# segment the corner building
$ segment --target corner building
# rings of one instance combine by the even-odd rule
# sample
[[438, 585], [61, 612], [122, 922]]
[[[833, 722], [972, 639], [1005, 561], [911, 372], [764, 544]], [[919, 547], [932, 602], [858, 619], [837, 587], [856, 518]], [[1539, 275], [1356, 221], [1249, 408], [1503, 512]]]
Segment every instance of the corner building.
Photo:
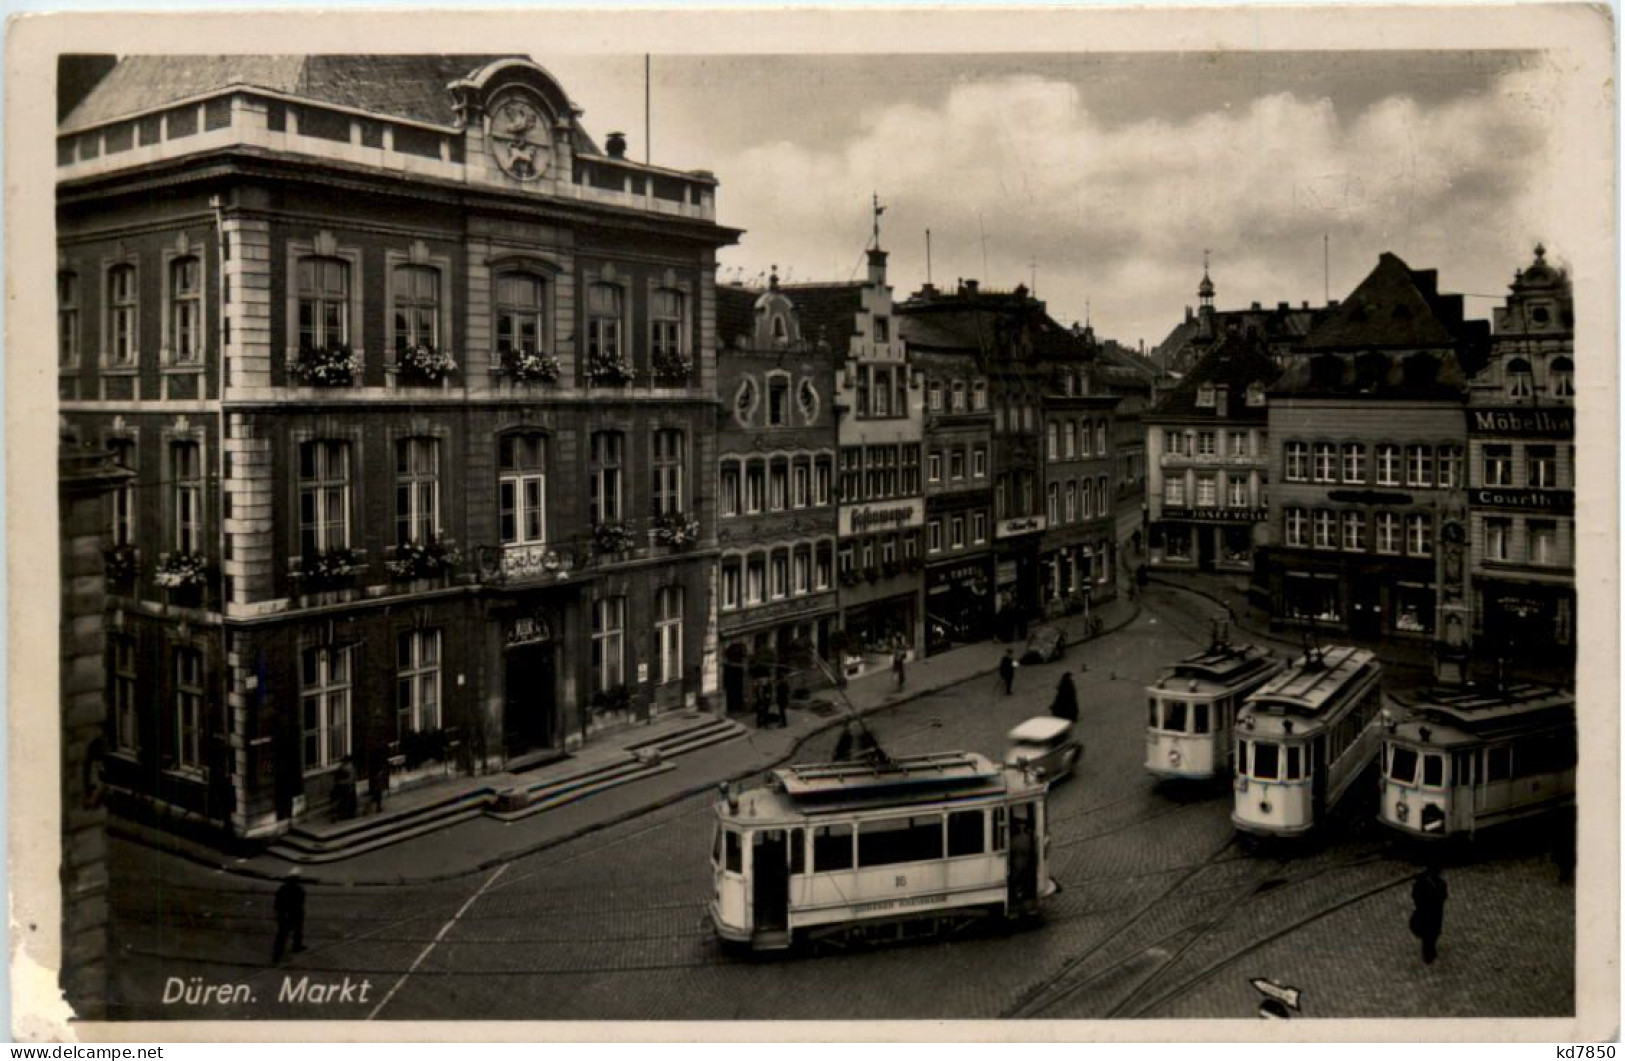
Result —
[[696, 704], [718, 686], [712, 579], [715, 551], [714, 253], [738, 234], [715, 224], [715, 178], [632, 163], [618, 134], [597, 146], [559, 83], [530, 59], [492, 56], [241, 56], [125, 58], [62, 122], [57, 143], [60, 411], [82, 441], [105, 447], [137, 475], [109, 504], [110, 646], [109, 786], [168, 817], [247, 838], [272, 835], [328, 804], [339, 763], [352, 757], [362, 778], [387, 761], [393, 786], [449, 770], [478, 771], [549, 755], [650, 713]]

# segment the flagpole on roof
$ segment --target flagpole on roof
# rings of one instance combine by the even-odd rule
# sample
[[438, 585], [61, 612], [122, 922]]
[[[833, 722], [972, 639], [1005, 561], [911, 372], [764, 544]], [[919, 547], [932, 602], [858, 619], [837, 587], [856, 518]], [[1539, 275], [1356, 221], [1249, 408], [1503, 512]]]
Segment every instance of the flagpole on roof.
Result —
[[645, 160], [646, 166], [651, 165], [652, 151], [651, 98], [651, 54], [646, 52], [645, 62]]

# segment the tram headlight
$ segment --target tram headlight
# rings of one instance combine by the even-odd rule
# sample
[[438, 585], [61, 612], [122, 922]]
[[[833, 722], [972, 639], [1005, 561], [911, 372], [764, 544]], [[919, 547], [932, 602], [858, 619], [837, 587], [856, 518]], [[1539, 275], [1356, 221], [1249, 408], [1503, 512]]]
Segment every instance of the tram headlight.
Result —
[[1402, 800], [1395, 804], [1395, 814], [1398, 820], [1402, 822], [1407, 820], [1409, 812], [1409, 807], [1407, 803]]
[[1262, 801], [1259, 805], [1260, 812], [1267, 815], [1272, 812], [1272, 805], [1267, 801]]
[[1171, 765], [1176, 767], [1180, 765], [1182, 758], [1180, 752], [1176, 749], [1170, 749], [1168, 756], [1168, 760]]

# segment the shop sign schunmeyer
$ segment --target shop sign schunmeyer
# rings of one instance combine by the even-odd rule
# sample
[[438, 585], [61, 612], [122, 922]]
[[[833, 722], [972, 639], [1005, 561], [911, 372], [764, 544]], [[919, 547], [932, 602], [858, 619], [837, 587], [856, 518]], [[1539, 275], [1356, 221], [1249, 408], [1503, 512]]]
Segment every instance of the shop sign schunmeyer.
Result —
[[891, 531], [924, 525], [924, 498], [910, 498], [841, 508], [839, 512], [839, 534], [843, 537]]

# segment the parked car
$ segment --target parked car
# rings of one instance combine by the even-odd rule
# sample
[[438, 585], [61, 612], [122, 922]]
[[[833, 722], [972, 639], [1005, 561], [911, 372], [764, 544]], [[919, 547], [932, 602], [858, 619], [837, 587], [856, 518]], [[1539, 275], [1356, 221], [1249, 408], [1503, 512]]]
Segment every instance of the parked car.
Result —
[[1082, 744], [1074, 737], [1074, 724], [1068, 720], [1052, 716], [1038, 716], [1027, 720], [1007, 733], [1007, 748], [1004, 758], [1005, 766], [1041, 770], [1044, 777], [1057, 780], [1070, 775], [1082, 754]]
[[1021, 663], [1030, 664], [1058, 661], [1063, 657], [1066, 646], [1065, 632], [1059, 626], [1042, 626], [1032, 631], [1027, 641], [1025, 650], [1021, 658]]

